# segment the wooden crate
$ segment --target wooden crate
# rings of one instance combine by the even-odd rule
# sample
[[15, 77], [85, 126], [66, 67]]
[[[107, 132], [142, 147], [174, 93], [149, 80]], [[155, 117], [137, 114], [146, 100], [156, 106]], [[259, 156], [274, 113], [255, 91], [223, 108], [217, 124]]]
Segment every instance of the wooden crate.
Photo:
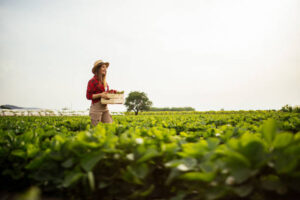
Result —
[[109, 98], [108, 100], [103, 98], [101, 98], [101, 103], [104, 104], [123, 104], [124, 102], [124, 94], [107, 94], [108, 98]]
[[114, 94], [108, 93], [107, 95], [109, 99], [124, 99], [124, 94]]

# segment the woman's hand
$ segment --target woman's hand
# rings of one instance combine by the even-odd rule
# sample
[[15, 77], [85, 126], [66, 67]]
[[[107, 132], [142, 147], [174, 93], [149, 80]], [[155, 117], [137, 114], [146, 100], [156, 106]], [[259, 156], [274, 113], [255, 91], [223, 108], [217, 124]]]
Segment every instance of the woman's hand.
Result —
[[107, 95], [107, 92], [103, 92], [102, 94], [101, 92], [101, 97], [108, 100], [109, 99]]
[[92, 99], [99, 99], [100, 98], [109, 99], [107, 95], [107, 92], [101, 92], [103, 93], [94, 94], [92, 95]]

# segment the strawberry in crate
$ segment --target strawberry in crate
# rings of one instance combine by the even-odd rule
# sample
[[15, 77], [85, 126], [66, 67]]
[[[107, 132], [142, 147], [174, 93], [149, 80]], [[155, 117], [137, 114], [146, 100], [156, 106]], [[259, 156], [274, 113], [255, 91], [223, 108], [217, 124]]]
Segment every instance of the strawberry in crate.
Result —
[[115, 90], [111, 89], [107, 91], [109, 92], [107, 93], [112, 94], [116, 94], [118, 92]]
[[110, 94], [124, 94], [124, 91], [119, 91], [111, 89], [111, 90], [106, 91]]

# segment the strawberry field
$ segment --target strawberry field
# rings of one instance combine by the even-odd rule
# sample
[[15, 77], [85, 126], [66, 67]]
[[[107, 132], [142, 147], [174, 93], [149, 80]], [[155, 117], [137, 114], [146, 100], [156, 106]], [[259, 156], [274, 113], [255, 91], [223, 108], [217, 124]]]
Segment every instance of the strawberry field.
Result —
[[246, 199], [253, 200], [276, 199], [296, 199], [300, 194], [300, 113], [295, 113], [272, 111], [247, 111], [221, 112], [145, 112], [137, 116], [128, 113], [122, 116], [113, 116], [114, 124], [100, 124], [94, 128], [90, 127], [90, 118], [85, 116], [37, 117], [20, 116], [0, 118], [0, 182], [2, 195], [17, 194], [24, 192], [33, 186], [41, 192], [41, 197], [60, 199], [99, 199], [110, 200], [133, 199], [179, 200], [220, 199]]

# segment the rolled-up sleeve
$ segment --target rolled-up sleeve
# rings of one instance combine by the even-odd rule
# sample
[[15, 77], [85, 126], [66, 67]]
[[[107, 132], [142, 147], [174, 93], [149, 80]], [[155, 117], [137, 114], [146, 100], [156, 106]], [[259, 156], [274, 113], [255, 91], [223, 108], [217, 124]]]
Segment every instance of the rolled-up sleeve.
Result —
[[92, 96], [94, 91], [92, 83], [92, 81], [91, 79], [88, 83], [87, 88], [86, 97], [88, 100], [92, 100]]

